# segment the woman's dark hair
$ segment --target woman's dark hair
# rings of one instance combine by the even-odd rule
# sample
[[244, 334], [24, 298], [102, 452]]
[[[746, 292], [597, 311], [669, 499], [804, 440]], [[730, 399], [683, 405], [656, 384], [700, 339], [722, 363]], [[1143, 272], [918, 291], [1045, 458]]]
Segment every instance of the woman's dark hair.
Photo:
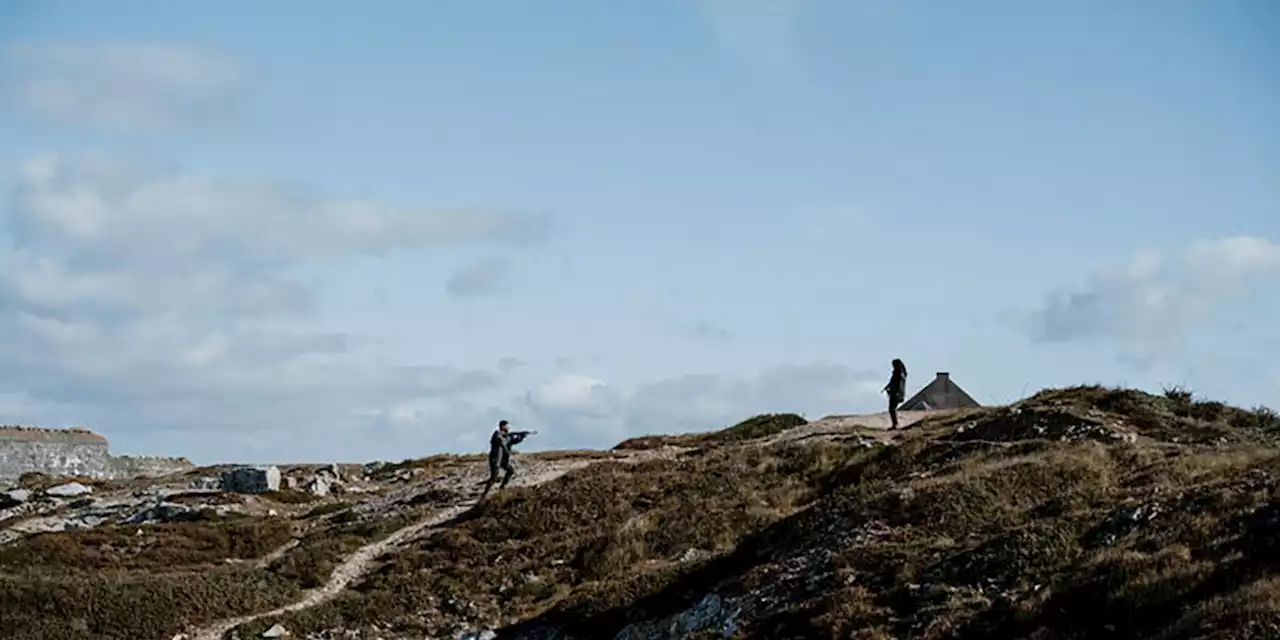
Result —
[[907, 374], [907, 370], [904, 363], [899, 359], [895, 359], [891, 362], [895, 372], [899, 372], [905, 376]]

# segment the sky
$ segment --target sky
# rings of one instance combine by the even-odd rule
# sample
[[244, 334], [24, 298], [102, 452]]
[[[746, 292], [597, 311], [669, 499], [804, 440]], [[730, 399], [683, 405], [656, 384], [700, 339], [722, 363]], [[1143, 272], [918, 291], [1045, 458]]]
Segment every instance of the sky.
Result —
[[1280, 38], [1280, 5], [1266, 0], [1172, 0], [930, 3], [899, 0], [706, 0], [345, 3], [331, 0], [103, 3], [15, 0], [0, 5], [0, 423], [87, 427], [107, 436], [115, 453], [186, 456], [198, 463], [397, 459], [483, 449], [497, 419], [537, 432], [525, 448], [607, 447], [631, 435], [713, 430], [766, 410], [820, 415], [883, 411], [891, 359], [907, 362], [909, 394], [943, 370], [982, 403], [1008, 403], [1045, 387], [1096, 383], [1156, 390], [1175, 385], [1240, 406], [1280, 406]]

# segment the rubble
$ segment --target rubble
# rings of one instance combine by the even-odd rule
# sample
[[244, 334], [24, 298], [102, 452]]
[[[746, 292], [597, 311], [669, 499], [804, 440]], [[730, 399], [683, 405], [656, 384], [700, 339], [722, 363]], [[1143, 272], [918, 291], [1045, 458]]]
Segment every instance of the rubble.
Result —
[[331, 485], [331, 481], [326, 475], [318, 474], [311, 479], [307, 484], [305, 490], [317, 496], [326, 496], [330, 493]]
[[30, 500], [16, 507], [0, 511], [0, 519], [17, 516], [26, 518], [0, 531], [0, 546], [33, 534], [89, 529], [106, 524], [125, 524], [136, 525], [179, 521], [207, 511], [222, 516], [243, 512], [244, 506], [231, 504], [202, 504], [190, 505], [174, 502], [174, 498], [201, 494], [188, 491], [139, 492], [131, 495], [77, 500], [64, 505], [51, 501]]
[[694, 606], [684, 611], [658, 620], [633, 623], [625, 627], [615, 636], [615, 640], [681, 640], [699, 632], [719, 632], [719, 637], [727, 639], [733, 637], [737, 630], [736, 619], [741, 609], [735, 599], [726, 598], [712, 593], [706, 595]]
[[221, 478], [208, 476], [203, 476], [189, 480], [188, 487], [194, 490], [221, 490], [223, 486], [223, 482]]
[[1139, 504], [1121, 506], [1114, 509], [1105, 520], [1087, 534], [1084, 541], [1085, 546], [1090, 548], [1107, 547], [1115, 545], [1118, 540], [1133, 532], [1141, 525], [1152, 521], [1162, 512], [1158, 504], [1146, 505]]
[[678, 562], [683, 563], [690, 563], [699, 561], [709, 557], [713, 554], [702, 549], [694, 548], [689, 548], [682, 553], [678, 558]]
[[1057, 407], [1013, 407], [957, 427], [953, 433], [943, 439], [960, 442], [971, 441], [1007, 442], [1020, 440], [1043, 439], [1070, 442], [1085, 440], [1132, 443], [1137, 442], [1137, 433], [1109, 423], [1101, 415], [1090, 415]]
[[[171, 502], [162, 502], [137, 512], [121, 520], [121, 524], [140, 524], [158, 522], [167, 522], [179, 519], [198, 510], [185, 505]], [[217, 510], [218, 506], [213, 508]]]

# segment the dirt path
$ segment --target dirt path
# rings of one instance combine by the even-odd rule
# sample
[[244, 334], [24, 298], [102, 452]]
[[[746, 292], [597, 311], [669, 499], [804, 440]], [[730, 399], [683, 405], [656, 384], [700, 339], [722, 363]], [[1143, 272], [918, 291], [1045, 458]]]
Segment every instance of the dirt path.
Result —
[[295, 538], [286, 543], [264, 556], [254, 562], [254, 567], [259, 569], [267, 567], [276, 561], [282, 558], [290, 551], [299, 545], [299, 539]]
[[[902, 432], [890, 429], [891, 419], [887, 412], [871, 414], [827, 416], [804, 425], [762, 440], [761, 444], [769, 444], [807, 440], [814, 438], [830, 438], [858, 434], [882, 440], [891, 439]], [[949, 414], [949, 410], [937, 410], [933, 411], [902, 411], [898, 414], [900, 429], [905, 429], [928, 417]]]

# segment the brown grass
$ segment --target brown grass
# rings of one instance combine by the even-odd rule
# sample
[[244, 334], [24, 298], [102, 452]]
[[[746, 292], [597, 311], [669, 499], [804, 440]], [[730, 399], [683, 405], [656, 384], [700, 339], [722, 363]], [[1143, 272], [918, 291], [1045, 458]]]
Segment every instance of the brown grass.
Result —
[[205, 621], [281, 604], [296, 597], [297, 588], [285, 579], [266, 572], [226, 565], [226, 559], [257, 559], [291, 539], [288, 522], [276, 519], [264, 521], [236, 519], [125, 527], [106, 526], [91, 530], [33, 536], [0, 549], [0, 614], [6, 639], [92, 638], [119, 639], [172, 637], [187, 622]]
[[785, 413], [783, 414], [759, 414], [730, 427], [715, 432], [677, 435], [648, 435], [624, 440], [613, 448], [618, 451], [646, 450], [664, 447], [696, 447], [735, 443], [767, 437], [807, 424], [804, 418], [796, 414]]
[[362, 546], [378, 540], [411, 522], [415, 513], [408, 513], [366, 521], [358, 521], [350, 510], [337, 512], [328, 525], [309, 533], [301, 538], [297, 546], [271, 565], [270, 571], [303, 589], [315, 588], [325, 583], [335, 567], [349, 554]]
[[104, 526], [89, 530], [52, 534], [39, 534], [0, 548], [0, 569], [11, 571], [26, 569], [49, 571], [72, 570], [113, 570], [118, 569], [163, 571], [221, 564], [228, 558], [252, 559], [268, 553], [291, 539], [291, 528], [288, 521], [280, 519], [256, 520], [245, 518], [230, 518], [198, 522], [188, 522], [140, 526]]

